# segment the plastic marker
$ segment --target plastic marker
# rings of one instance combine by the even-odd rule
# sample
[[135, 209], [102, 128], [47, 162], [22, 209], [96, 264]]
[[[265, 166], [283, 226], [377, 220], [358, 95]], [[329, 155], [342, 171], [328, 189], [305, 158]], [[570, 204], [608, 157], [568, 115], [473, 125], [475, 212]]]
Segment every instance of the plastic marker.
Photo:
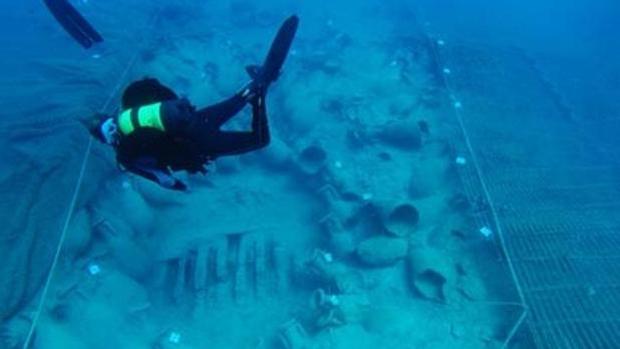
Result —
[[101, 271], [101, 269], [99, 265], [95, 264], [90, 264], [88, 267], [88, 271], [92, 276], [99, 274]]
[[486, 227], [482, 227], [479, 231], [485, 238], [489, 238], [493, 233], [493, 231], [489, 228], [485, 226]]
[[168, 340], [170, 343], [177, 344], [180, 342], [181, 337], [180, 333], [176, 332], [172, 331], [174, 332], [171, 332], [168, 338]]
[[443, 73], [447, 75], [451, 74], [451, 70], [448, 68], [444, 68], [443, 71]]
[[457, 165], [466, 165], [467, 161], [465, 157], [461, 156], [457, 156], [459, 157], [456, 157], [455, 162]]
[[457, 109], [461, 109], [462, 107], [462, 103], [459, 101], [455, 101], [454, 104], [454, 108]]
[[439, 46], [443, 46], [445, 45], [445, 41], [440, 39], [437, 41], [437, 43]]
[[323, 254], [323, 257], [325, 261], [329, 263], [333, 262], [333, 257], [331, 253], [327, 253], [327, 252]]

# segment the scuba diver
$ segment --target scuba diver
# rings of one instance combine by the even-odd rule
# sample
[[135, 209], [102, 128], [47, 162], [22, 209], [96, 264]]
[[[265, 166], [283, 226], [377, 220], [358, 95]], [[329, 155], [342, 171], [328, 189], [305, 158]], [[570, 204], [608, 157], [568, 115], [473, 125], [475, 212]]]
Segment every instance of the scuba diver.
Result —
[[[104, 115], [97, 115], [94, 125], [89, 127], [91, 134], [100, 141], [113, 147], [116, 152], [116, 159], [121, 168], [155, 182], [165, 188], [182, 191], [187, 189], [186, 184], [173, 176], [174, 171], [186, 171], [193, 174], [198, 172], [206, 174], [206, 165], [218, 157], [241, 154], [265, 147], [270, 143], [270, 137], [265, 102], [268, 86], [277, 79], [296, 33], [299, 20], [297, 16], [291, 16], [281, 26], [271, 46], [262, 66], [248, 66], [246, 69], [252, 80], [233, 96], [219, 103], [198, 110], [186, 99], [180, 98], [170, 89], [155, 79], [147, 78], [134, 82], [127, 87], [122, 98], [122, 112], [116, 116]], [[252, 109], [251, 131], [223, 131], [219, 128], [245, 107], [248, 103]]]
[[76, 41], [85, 48], [90, 48], [93, 44], [103, 42], [103, 38], [85, 18], [66, 0], [43, 0], [48, 9], [58, 22], [73, 38]]

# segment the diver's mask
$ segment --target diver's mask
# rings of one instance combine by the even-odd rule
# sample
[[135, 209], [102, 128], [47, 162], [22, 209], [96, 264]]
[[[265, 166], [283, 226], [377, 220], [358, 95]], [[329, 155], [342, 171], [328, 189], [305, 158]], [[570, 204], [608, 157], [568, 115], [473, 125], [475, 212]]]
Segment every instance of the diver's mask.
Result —
[[102, 139], [106, 144], [113, 145], [118, 142], [118, 128], [113, 118], [109, 118], [103, 122], [100, 127], [100, 132]]

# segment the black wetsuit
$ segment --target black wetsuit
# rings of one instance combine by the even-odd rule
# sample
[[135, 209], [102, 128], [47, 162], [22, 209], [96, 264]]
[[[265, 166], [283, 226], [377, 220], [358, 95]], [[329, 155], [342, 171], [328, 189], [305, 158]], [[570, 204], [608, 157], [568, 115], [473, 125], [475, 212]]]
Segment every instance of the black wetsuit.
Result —
[[[252, 80], [241, 92], [224, 101], [197, 111], [186, 99], [181, 99], [170, 89], [162, 85], [155, 79], [146, 79], [135, 82], [126, 89], [122, 101], [124, 111], [131, 109], [130, 114], [133, 131], [127, 131], [127, 135], [121, 135], [116, 146], [118, 163], [128, 170], [158, 183], [164, 187], [181, 190], [186, 188], [185, 184], [173, 177], [172, 171], [185, 170], [191, 173], [205, 172], [204, 165], [217, 157], [245, 153], [264, 147], [270, 142], [270, 138], [264, 97], [268, 86], [278, 78], [298, 28], [299, 18], [294, 15], [287, 18], [279, 28], [262, 65], [245, 67]], [[248, 102], [252, 107], [252, 130], [247, 132], [223, 131], [219, 128], [241, 110]], [[159, 102], [163, 103], [158, 108], [159, 113], [154, 126], [144, 127], [136, 127], [140, 122], [139, 108]]]
[[[127, 170], [153, 181], [167, 188], [182, 190], [186, 189], [185, 184], [173, 177], [172, 171], [185, 170], [191, 173], [205, 172], [204, 165], [220, 156], [235, 155], [255, 150], [266, 146], [271, 142], [263, 91], [255, 92], [255, 97], [248, 100], [241, 92], [222, 102], [198, 110], [186, 99], [179, 99], [174, 92], [153, 79], [145, 79], [130, 85], [123, 96], [123, 109], [134, 108], [157, 102], [162, 102], [161, 115], [165, 132], [150, 128], [138, 128], [127, 136], [121, 136], [116, 147], [118, 163]], [[220, 127], [245, 107], [249, 103], [252, 107], [252, 116], [251, 131], [222, 131]]]

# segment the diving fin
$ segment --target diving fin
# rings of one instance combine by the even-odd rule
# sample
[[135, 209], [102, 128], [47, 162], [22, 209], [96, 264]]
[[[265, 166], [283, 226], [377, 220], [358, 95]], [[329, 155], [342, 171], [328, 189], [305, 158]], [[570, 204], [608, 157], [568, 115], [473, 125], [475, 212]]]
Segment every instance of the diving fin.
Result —
[[157, 79], [149, 78], [144, 78], [144, 79], [136, 81], [130, 84], [125, 90], [122, 97], [122, 109], [125, 110], [163, 101], [178, 99], [178, 96], [169, 88], [160, 83]]
[[259, 76], [261, 67], [257, 65], [247, 65], [245, 69], [249, 76], [253, 79], [255, 79]]
[[299, 18], [294, 14], [285, 20], [279, 29], [272, 43], [262, 66], [249, 66], [245, 69], [258, 85], [266, 89], [270, 83], [277, 80], [296, 34], [299, 22]]
[[44, 2], [50, 12], [61, 26], [72, 36], [75, 41], [85, 48], [90, 48], [93, 44], [103, 42], [103, 38], [85, 18], [66, 0], [44, 0]]

